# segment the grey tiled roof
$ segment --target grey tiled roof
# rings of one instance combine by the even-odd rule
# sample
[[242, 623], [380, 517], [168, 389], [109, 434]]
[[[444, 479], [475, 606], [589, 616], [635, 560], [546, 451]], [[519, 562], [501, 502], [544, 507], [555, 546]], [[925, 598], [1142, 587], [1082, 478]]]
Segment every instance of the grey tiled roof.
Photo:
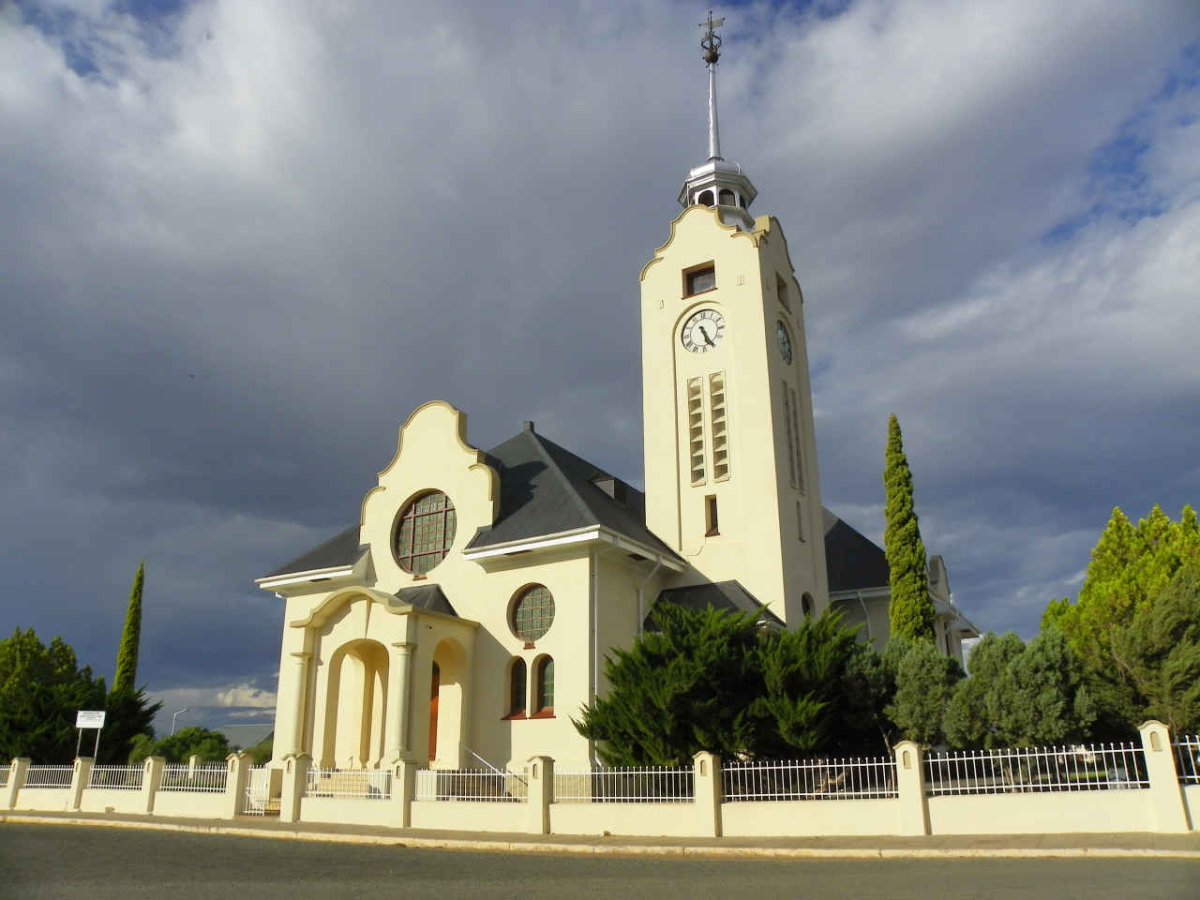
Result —
[[402, 589], [393, 596], [401, 603], [410, 605], [416, 608], [458, 617], [457, 613], [443, 592], [440, 586], [436, 584], [429, 584]]
[[352, 565], [358, 561], [367, 548], [359, 545], [359, 526], [356, 524], [265, 576], [269, 578], [290, 574]]
[[[683, 607], [696, 610], [711, 608], [736, 612], [746, 612], [758, 614], [773, 624], [783, 625], [782, 620], [748, 592], [737, 580], [719, 582], [662, 590], [656, 601], [660, 603], [670, 603]], [[650, 622], [649, 614], [644, 623], [644, 627]]]
[[645, 526], [645, 499], [644, 494], [535, 432], [530, 426], [488, 453], [488, 461], [500, 474], [500, 507], [498, 519], [491, 527], [479, 529], [467, 546], [476, 549], [594, 526], [602, 526], [661, 553], [675, 555]]
[[887, 588], [889, 584], [889, 570], [885, 551], [827, 509], [823, 509], [825, 536], [825, 550], [829, 592], [834, 593], [843, 591]]
[[[491, 527], [478, 529], [466, 548], [475, 549], [600, 525], [662, 554], [676, 555], [645, 527], [645, 498], [642, 492], [534, 432], [531, 425], [486, 454], [487, 462], [500, 474], [500, 507], [498, 519]], [[355, 525], [271, 573], [268, 577], [354, 564], [367, 549], [359, 546], [359, 527]]]

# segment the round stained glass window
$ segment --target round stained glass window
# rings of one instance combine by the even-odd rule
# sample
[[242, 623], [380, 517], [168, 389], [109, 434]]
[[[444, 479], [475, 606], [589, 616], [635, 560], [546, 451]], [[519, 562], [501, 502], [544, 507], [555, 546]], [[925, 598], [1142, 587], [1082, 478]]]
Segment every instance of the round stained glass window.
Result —
[[517, 637], [528, 642], [536, 641], [546, 634], [553, 622], [555, 609], [553, 598], [549, 590], [540, 584], [525, 589], [513, 604], [511, 615], [511, 627]]
[[411, 501], [398, 518], [395, 531], [394, 548], [398, 564], [407, 572], [417, 575], [426, 574], [445, 558], [454, 540], [456, 529], [456, 514], [453, 504], [443, 492], [433, 491], [421, 495]]

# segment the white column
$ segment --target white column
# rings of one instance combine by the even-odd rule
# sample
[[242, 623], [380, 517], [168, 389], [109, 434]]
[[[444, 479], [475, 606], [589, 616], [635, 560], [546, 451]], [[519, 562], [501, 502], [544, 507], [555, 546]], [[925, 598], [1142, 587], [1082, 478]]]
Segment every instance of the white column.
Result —
[[411, 703], [410, 691], [412, 650], [415, 646], [408, 642], [393, 642], [390, 646], [390, 655], [388, 677], [387, 710], [385, 717], [387, 732], [388, 760], [395, 762], [407, 757], [409, 749], [409, 723]]
[[308, 663], [312, 654], [302, 651], [289, 654], [293, 660], [295, 681], [293, 717], [291, 740], [291, 753], [298, 754], [305, 752], [303, 745], [305, 714], [307, 702], [308, 686]]

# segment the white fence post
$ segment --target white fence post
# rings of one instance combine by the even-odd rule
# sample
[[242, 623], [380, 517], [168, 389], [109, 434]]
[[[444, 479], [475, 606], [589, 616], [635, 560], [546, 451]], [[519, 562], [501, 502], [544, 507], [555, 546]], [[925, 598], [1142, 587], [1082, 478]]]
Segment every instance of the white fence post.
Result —
[[548, 834], [550, 830], [550, 806], [553, 801], [554, 759], [548, 756], [534, 756], [529, 759], [528, 773], [527, 814], [527, 832], [535, 834]]
[[234, 819], [243, 811], [251, 763], [249, 753], [230, 753], [226, 759], [227, 773], [225, 790], [222, 802], [222, 818]]
[[411, 805], [415, 792], [415, 783], [417, 764], [411, 760], [402, 758], [393, 763], [392, 778], [392, 791], [391, 802], [399, 807], [399, 827], [408, 828], [411, 824]]
[[308, 773], [312, 760], [309, 754], [289, 754], [284, 759], [284, 765], [280, 809], [280, 821], [291, 823], [299, 821], [301, 810], [301, 802], [307, 787]]
[[4, 795], [4, 809], [11, 810], [15, 808], [18, 795], [24, 785], [28, 769], [31, 763], [30, 758], [16, 758], [12, 760]]
[[900, 833], [906, 835], [923, 835], [931, 833], [925, 787], [924, 756], [921, 746], [911, 741], [900, 741], [895, 747], [898, 800], [900, 808], [899, 817], [899, 825]]
[[147, 758], [143, 764], [143, 774], [139, 806], [139, 812], [149, 814], [153, 812], [155, 798], [160, 786], [166, 761], [163, 757], [152, 756]]
[[74, 760], [69, 798], [67, 809], [72, 810], [79, 810], [81, 806], [83, 793], [89, 784], [91, 771], [94, 765], [94, 760], [90, 758], [78, 758]]
[[1156, 831], [1172, 833], [1190, 831], [1186, 806], [1180, 783], [1169, 732], [1163, 723], [1150, 719], [1139, 727], [1149, 783], [1148, 793], [1152, 809], [1152, 822]]
[[705, 824], [704, 828], [705, 832], [715, 837], [722, 836], [722, 798], [723, 791], [721, 761], [719, 757], [707, 751], [700, 751], [693, 756], [693, 800], [698, 815]]

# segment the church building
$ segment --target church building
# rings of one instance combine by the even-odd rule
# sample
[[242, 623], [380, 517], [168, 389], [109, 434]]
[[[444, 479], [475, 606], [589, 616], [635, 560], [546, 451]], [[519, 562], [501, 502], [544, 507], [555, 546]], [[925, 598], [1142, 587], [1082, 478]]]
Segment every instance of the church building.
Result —
[[[881, 549], [821, 505], [802, 295], [779, 221], [749, 213], [757, 192], [741, 167], [721, 156], [716, 107], [716, 72], [720, 41], [710, 22], [703, 44], [709, 77], [709, 150], [707, 160], [690, 171], [678, 197], [682, 210], [640, 274], [644, 435], [644, 492], [539, 433], [530, 421], [499, 446], [483, 450], [470, 444], [466, 415], [443, 401], [424, 403], [400, 427], [395, 454], [363, 498], [357, 523], [256, 582], [285, 602], [275, 730], [275, 760], [304, 752], [321, 768], [379, 768], [401, 759], [442, 768], [514, 766], [539, 753], [578, 767], [594, 761], [594, 749], [571, 724], [583, 706], [605, 692], [604, 657], [638, 638], [655, 603], [752, 611], [766, 627], [789, 628], [832, 605], [879, 649], [888, 641], [888, 567]], [[942, 652], [961, 658], [961, 640], [977, 633], [951, 602], [945, 565], [933, 556], [930, 583]]]

